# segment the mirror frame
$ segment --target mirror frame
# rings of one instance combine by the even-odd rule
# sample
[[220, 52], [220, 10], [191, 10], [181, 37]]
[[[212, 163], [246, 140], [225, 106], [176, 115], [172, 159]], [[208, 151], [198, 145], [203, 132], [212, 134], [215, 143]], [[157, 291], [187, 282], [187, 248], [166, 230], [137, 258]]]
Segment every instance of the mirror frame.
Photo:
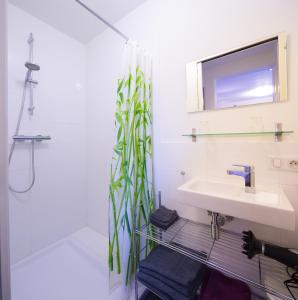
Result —
[[[210, 60], [235, 52], [264, 43], [273, 39], [278, 39], [278, 76], [279, 80], [278, 91], [278, 102], [282, 102], [287, 101], [287, 40], [285, 32], [282, 32], [275, 35], [265, 38], [260, 39], [255, 41], [217, 54], [194, 61], [190, 63], [186, 64], [186, 87], [187, 91], [186, 104], [186, 109], [188, 113], [208, 111], [209, 110], [204, 110], [203, 83], [202, 85], [203, 78], [202, 73], [202, 63], [205, 61]], [[229, 108], [235, 108], [234, 106]]]

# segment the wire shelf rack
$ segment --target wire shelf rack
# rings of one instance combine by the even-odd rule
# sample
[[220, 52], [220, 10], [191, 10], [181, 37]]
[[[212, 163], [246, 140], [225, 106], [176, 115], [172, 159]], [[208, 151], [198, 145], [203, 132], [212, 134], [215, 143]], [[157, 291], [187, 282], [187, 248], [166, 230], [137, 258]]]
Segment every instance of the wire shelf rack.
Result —
[[[207, 225], [180, 218], [168, 230], [164, 231], [152, 225], [144, 226], [135, 233], [145, 238], [156, 242], [199, 261], [214, 269], [221, 271], [231, 277], [236, 278], [245, 282], [252, 287], [257, 288], [285, 300], [291, 300], [293, 299], [283, 283], [289, 277], [284, 265], [272, 259], [262, 256], [256, 256], [251, 260], [241, 253], [242, 249], [242, 244], [241, 235], [231, 232], [225, 230], [221, 230], [219, 240], [213, 240], [211, 236], [211, 228]], [[293, 293], [298, 300], [298, 291], [292, 290]]]

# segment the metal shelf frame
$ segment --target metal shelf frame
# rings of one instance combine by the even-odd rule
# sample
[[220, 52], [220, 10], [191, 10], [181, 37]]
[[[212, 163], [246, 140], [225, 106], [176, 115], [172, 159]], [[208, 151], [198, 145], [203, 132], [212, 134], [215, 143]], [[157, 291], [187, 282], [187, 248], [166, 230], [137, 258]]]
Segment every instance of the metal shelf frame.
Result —
[[[288, 277], [286, 270], [286, 266], [274, 260], [260, 255], [256, 256], [252, 259], [248, 259], [245, 255], [241, 253], [243, 244], [240, 234], [221, 229], [219, 240], [213, 240], [211, 236], [211, 226], [195, 222], [181, 218], [165, 231], [150, 224], [148, 226], [144, 225], [134, 233], [146, 239], [151, 240], [198, 261], [213, 269], [219, 270], [228, 276], [241, 280], [251, 286], [278, 297], [284, 300], [293, 300], [287, 289], [283, 283]], [[138, 297], [138, 281], [136, 275], [135, 289], [136, 287], [136, 297]], [[298, 298], [298, 290], [293, 290], [295, 297]]]

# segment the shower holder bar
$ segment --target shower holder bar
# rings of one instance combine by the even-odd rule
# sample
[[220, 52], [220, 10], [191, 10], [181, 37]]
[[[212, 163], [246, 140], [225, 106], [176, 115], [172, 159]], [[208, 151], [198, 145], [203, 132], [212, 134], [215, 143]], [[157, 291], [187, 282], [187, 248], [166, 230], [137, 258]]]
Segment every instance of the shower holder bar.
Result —
[[40, 142], [46, 140], [51, 140], [51, 136], [37, 135], [33, 136], [19, 135], [14, 135], [13, 138], [14, 141], [24, 142], [25, 141], [33, 141]]
[[27, 79], [26, 83], [36, 85], [38, 85], [38, 81], [31, 79]]

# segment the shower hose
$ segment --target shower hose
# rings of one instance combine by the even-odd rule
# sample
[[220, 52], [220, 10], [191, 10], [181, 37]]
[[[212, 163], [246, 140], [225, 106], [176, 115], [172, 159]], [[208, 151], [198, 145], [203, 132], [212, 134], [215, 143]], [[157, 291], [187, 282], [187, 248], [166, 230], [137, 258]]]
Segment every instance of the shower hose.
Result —
[[[30, 183], [28, 187], [21, 190], [17, 189], [13, 187], [9, 183], [9, 188], [12, 192], [17, 193], [25, 193], [31, 190], [34, 185], [35, 181], [35, 142], [33, 139], [31, 142], [31, 162], [32, 178]], [[15, 135], [18, 135], [19, 133], [21, 123], [24, 111], [25, 103], [26, 99], [27, 81], [28, 83], [29, 72], [27, 72], [24, 83], [23, 89], [22, 100], [20, 109], [16, 128], [15, 133]], [[14, 152], [16, 144], [16, 140], [13, 140], [13, 141], [10, 148], [9, 157], [9, 165], [10, 165]], [[30, 89], [32, 89], [32, 87], [30, 84]]]

